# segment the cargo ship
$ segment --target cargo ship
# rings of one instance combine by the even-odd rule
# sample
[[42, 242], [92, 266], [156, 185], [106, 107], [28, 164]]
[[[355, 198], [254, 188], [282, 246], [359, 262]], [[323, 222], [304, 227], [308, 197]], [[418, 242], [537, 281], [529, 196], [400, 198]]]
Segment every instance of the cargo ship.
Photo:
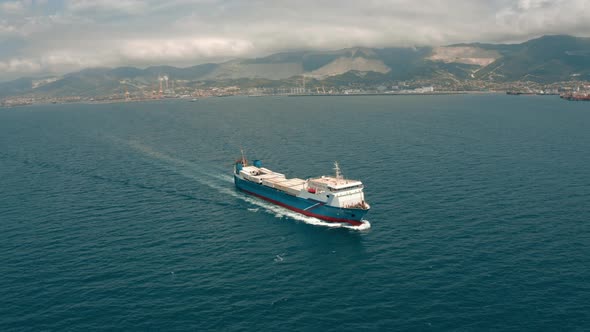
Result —
[[560, 95], [560, 98], [572, 101], [590, 101], [590, 93], [568, 93]]
[[314, 217], [329, 222], [347, 224], [358, 226], [363, 224], [362, 219], [371, 207], [364, 201], [363, 185], [361, 181], [346, 179], [342, 176], [338, 163], [334, 163], [335, 175], [307, 179], [289, 178], [282, 174], [263, 167], [260, 160], [254, 160], [250, 166], [243, 156], [234, 163], [234, 178], [235, 186], [241, 191], [307, 216]]

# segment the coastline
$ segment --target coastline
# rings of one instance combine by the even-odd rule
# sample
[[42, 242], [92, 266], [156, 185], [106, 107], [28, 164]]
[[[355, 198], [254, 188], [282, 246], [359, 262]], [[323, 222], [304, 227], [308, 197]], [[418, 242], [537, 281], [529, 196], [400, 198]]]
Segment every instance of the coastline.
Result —
[[[359, 93], [317, 94], [273, 94], [255, 95], [239, 94], [233, 95], [213, 96], [201, 97], [198, 99], [203, 99], [227, 97], [356, 97], [396, 96], [439, 96], [462, 95], [504, 95], [507, 91], [442, 91], [440, 92], [408, 93], [369, 93], [371, 92]], [[46, 105], [85, 104], [91, 105], [94, 104], [113, 104], [128, 103], [151, 102], [161, 102], [174, 100], [178, 101], [195, 102], [191, 99], [185, 98], [180, 98], [142, 99], [130, 99], [126, 100], [122, 99], [104, 100], [83, 100], [59, 102], [52, 101], [48, 102], [42, 102], [44, 101], [23, 104], [7, 105], [1, 103], [0, 109], [5, 109], [16, 108], [25, 106]], [[529, 94], [539, 96], [560, 96], [551, 94]]]

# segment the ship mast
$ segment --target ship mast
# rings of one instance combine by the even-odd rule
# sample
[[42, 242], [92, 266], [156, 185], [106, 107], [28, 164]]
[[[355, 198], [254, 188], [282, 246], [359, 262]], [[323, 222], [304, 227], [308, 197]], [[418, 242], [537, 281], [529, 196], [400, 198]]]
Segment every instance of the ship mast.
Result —
[[241, 150], [241, 157], [242, 165], [245, 166], [246, 166], [247, 161], [246, 160], [244, 154], [243, 148], [239, 149]]
[[334, 164], [335, 175], [336, 179], [343, 179], [343, 177], [340, 171], [340, 169], [339, 165], [337, 161], [335, 161]]

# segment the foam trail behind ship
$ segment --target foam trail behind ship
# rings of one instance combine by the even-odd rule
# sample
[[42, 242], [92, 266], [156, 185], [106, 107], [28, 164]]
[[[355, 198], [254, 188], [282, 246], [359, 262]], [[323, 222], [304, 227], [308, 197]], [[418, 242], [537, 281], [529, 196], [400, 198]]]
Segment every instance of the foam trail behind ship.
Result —
[[[223, 173], [215, 173], [205, 172], [200, 169], [198, 164], [188, 161], [176, 158], [157, 151], [136, 141], [127, 141], [112, 137], [113, 140], [119, 143], [123, 143], [138, 152], [150, 157], [155, 161], [159, 161], [160, 165], [176, 173], [196, 181], [222, 193], [263, 208], [265, 212], [273, 214], [278, 218], [288, 217], [312, 225], [334, 228], [343, 228], [360, 231], [369, 229], [371, 226], [370, 222], [366, 220], [362, 220], [362, 225], [355, 226], [344, 224], [326, 222], [317, 218], [305, 216], [282, 207], [268, 203], [260, 199], [248, 196], [235, 190], [232, 185], [231, 189], [226, 185], [233, 182], [233, 177]], [[215, 182], [215, 179], [226, 184], [221, 185]], [[193, 173], [198, 172], [198, 176]], [[178, 168], [187, 168], [185, 170]]]

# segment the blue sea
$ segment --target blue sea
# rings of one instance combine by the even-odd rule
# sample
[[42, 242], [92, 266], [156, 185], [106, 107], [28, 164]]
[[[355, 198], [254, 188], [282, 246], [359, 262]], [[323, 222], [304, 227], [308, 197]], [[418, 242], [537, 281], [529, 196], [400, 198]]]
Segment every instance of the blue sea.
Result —
[[[369, 331], [590, 331], [590, 104], [564, 101], [551, 96], [456, 95], [452, 96], [248, 97], [209, 98], [193, 102], [173, 100], [138, 103], [45, 105], [0, 109], [0, 331], [89, 331], [97, 330], [148, 331]], [[342, 228], [300, 216], [235, 191], [231, 175], [233, 163], [242, 148], [249, 159], [261, 159], [266, 167], [299, 178], [333, 174], [332, 162], [339, 161], [344, 176], [364, 181], [366, 199], [372, 206], [363, 229]]]

